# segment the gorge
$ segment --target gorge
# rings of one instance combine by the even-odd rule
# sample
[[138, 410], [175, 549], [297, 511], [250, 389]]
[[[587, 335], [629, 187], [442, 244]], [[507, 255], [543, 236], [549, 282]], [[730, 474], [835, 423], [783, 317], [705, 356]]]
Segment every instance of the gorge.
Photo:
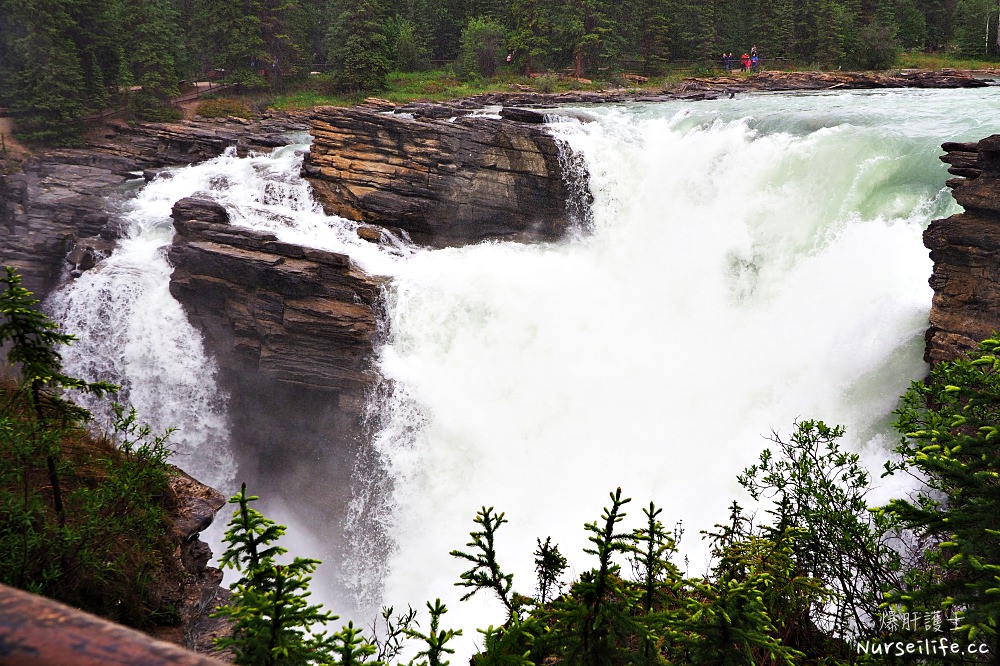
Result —
[[[450, 228], [438, 243], [421, 224], [374, 226], [379, 216], [359, 226], [324, 216], [297, 172], [314, 177], [339, 166], [293, 146], [250, 158], [180, 149], [196, 167], [165, 171], [142, 190], [157, 199], [158, 237], [145, 249], [156, 259], [168, 251], [173, 272], [157, 297], [177, 296], [204, 337], [206, 366], [196, 365], [194, 381], [151, 398], [150, 403], [184, 400], [192, 388], [222, 388], [192, 413], [215, 412], [219, 419], [185, 455], [224, 486], [239, 474], [260, 480], [275, 497], [276, 516], [316, 535], [301, 551], [330, 560], [323, 578], [341, 612], [362, 615], [378, 602], [419, 605], [424, 598], [450, 598], [460, 565], [448, 562], [447, 550], [464, 545], [476, 508], [495, 505], [512, 519], [505, 537], [523, 554], [548, 533], [572, 559], [580, 559], [580, 524], [598, 517], [606, 492], [619, 484], [640, 503], [653, 498], [686, 527], [692, 575], [705, 566], [696, 533], [717, 521], [736, 492], [733, 475], [756, 456], [766, 432], [789, 429], [796, 418], [819, 418], [848, 425], [852, 446], [876, 459], [885, 451], [885, 417], [907, 382], [927, 371], [921, 359], [931, 297], [926, 283], [932, 269], [920, 236], [930, 221], [957, 213], [938, 156], [944, 138], [955, 175], [976, 177], [954, 190], [968, 217], [932, 224], [925, 237], [935, 255], [932, 339], [971, 340], [993, 318], [990, 293], [967, 281], [989, 276], [993, 204], [986, 193], [996, 172], [989, 134], [982, 109], [995, 102], [995, 88], [976, 91], [907, 91], [744, 96], [695, 104], [682, 101], [553, 109], [546, 129], [571, 147], [589, 172], [590, 217], [542, 230], [536, 242], [483, 242], [479, 231], [459, 241]], [[6, 211], [59, 199], [49, 191], [18, 190], [5, 179]], [[127, 216], [94, 209], [89, 236], [125, 216], [142, 227], [130, 194], [120, 206]], [[461, 612], [461, 626], [481, 626], [498, 620], [487, 606]], [[337, 440], [359, 437], [367, 427], [372, 445], [338, 457]], [[101, 308], [110, 285], [85, 297], [99, 321], [112, 315]], [[511, 558], [511, 568], [527, 588], [532, 563]], [[149, 313], [174, 333], [182, 326], [161, 307]], [[361, 364], [363, 339], [377, 344], [376, 365]], [[340, 214], [349, 217], [364, 199], [355, 187]], [[151, 157], [145, 165], [121, 160], [119, 173], [162, 166]], [[46, 290], [58, 271], [36, 270], [36, 289]], [[130, 330], [160, 346], [157, 325]], [[229, 437], [236, 443], [226, 456], [206, 451]], [[76, 312], [67, 295], [55, 295], [56, 311]], [[942, 316], [971, 306], [981, 314], [973, 327], [967, 315]], [[183, 347], [156, 363], [197, 357]], [[78, 280], [114, 271], [108, 260]], [[91, 213], [62, 215], [71, 227]], [[221, 154], [232, 138], [219, 138], [211, 151]], [[57, 180], [40, 166], [36, 183]], [[122, 273], [134, 285], [137, 267]], [[46, 240], [53, 255], [66, 247]]]

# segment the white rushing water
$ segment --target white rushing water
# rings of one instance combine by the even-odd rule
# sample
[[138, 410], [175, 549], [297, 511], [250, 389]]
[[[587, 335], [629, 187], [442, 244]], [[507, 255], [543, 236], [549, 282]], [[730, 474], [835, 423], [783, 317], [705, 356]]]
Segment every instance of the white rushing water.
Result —
[[593, 566], [582, 525], [597, 520], [616, 486], [632, 499], [630, 529], [650, 499], [664, 509], [664, 523], [682, 522], [690, 575], [705, 573], [708, 553], [699, 533], [724, 520], [731, 500], [744, 500], [735, 476], [755, 460], [773, 429], [788, 436], [796, 419], [819, 419], [848, 426], [847, 445], [880, 466], [894, 440], [887, 426], [898, 395], [926, 370], [921, 358], [931, 294], [927, 281], [932, 267], [920, 236], [928, 221], [958, 210], [943, 184], [948, 176], [938, 157], [942, 140], [974, 140], [995, 131], [982, 123], [998, 92], [883, 92], [753, 96], [710, 102], [610, 106], [559, 112], [594, 120], [557, 122], [554, 130], [585, 156], [594, 196], [592, 230], [566, 242], [547, 245], [492, 244], [417, 254], [398, 268], [391, 297], [391, 342], [381, 353], [380, 370], [396, 384], [388, 404], [377, 406], [384, 426], [375, 444], [391, 483], [381, 513], [395, 546], [379, 575], [371, 571], [379, 553], [359, 549], [362, 593], [396, 606], [441, 597], [449, 606], [448, 624], [464, 629], [464, 650], [471, 650], [476, 628], [503, 622], [501, 606], [484, 594], [462, 604], [456, 582], [465, 565], [447, 553], [465, 547], [476, 511], [486, 505], [507, 513], [497, 546], [502, 565], [523, 593], [533, 593], [535, 538], [553, 537], [576, 574]]
[[699, 533], [722, 520], [739, 491], [735, 475], [755, 460], [772, 429], [788, 435], [796, 419], [814, 418], [848, 426], [848, 444], [879, 466], [893, 440], [888, 427], [897, 396], [926, 369], [921, 360], [931, 294], [926, 282], [932, 268], [920, 236], [929, 221], [958, 210], [943, 183], [949, 177], [938, 158], [942, 141], [977, 140], [996, 131], [986, 124], [999, 93], [995, 88], [973, 91], [902, 91], [748, 96], [709, 102], [615, 105], [553, 112], [563, 118], [551, 125], [585, 160], [595, 201], [588, 226], [559, 244], [487, 243], [459, 249], [388, 253], [357, 239], [354, 224], [322, 215], [300, 178], [296, 147], [245, 159], [229, 155], [159, 177], [124, 205], [129, 233], [113, 256], [54, 296], [50, 305], [79, 341], [66, 363], [70, 373], [122, 382], [144, 421], [180, 429], [173, 439], [181, 466], [224, 490], [231, 486], [238, 464], [228, 447], [224, 397], [214, 388], [214, 366], [169, 291], [164, 246], [171, 240], [169, 209], [178, 198], [202, 191], [228, 207], [235, 223], [272, 231], [283, 240], [348, 253], [368, 271], [393, 276], [388, 311], [389, 340], [377, 361], [387, 381], [369, 408], [377, 431], [369, 464], [358, 470], [350, 553], [334, 566], [358, 598], [336, 601], [338, 611], [354, 606], [360, 620], [379, 604], [417, 607], [440, 596], [450, 607], [444, 624], [464, 629], [462, 652], [471, 652], [476, 628], [503, 621], [501, 609], [491, 598], [458, 603], [463, 590], [453, 586], [464, 566], [447, 552], [465, 547], [476, 511], [485, 504], [508, 514], [497, 543], [501, 561], [523, 593], [534, 591], [532, 552], [538, 538], [552, 537], [577, 573], [591, 567], [583, 524], [597, 519], [616, 486], [633, 499], [631, 519], [651, 500], [664, 509], [664, 523], [683, 522], [689, 574], [703, 574], [708, 561]]

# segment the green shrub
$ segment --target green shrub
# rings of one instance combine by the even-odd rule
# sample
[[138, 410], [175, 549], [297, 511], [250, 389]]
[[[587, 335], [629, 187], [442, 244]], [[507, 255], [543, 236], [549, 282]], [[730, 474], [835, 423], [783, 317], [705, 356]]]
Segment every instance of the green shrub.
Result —
[[544, 74], [533, 79], [534, 86], [540, 93], [549, 94], [553, 93], [556, 89], [558, 81], [558, 76], [551, 74]]
[[462, 32], [460, 40], [460, 50], [458, 62], [461, 76], [465, 78], [472, 78], [478, 76], [488, 79], [496, 75], [500, 67], [502, 51], [506, 33], [504, 27], [492, 19], [480, 16], [471, 18]]
[[903, 398], [895, 428], [904, 436], [897, 449], [902, 459], [895, 465], [886, 465], [889, 471], [904, 471], [926, 479], [926, 486], [914, 497], [891, 500], [885, 510], [899, 519], [927, 544], [925, 566], [911, 572], [908, 583], [889, 597], [904, 612], [962, 614], [961, 625], [952, 629], [970, 641], [988, 642], [991, 656], [1000, 654], [998, 623], [1000, 615], [1000, 457], [996, 454], [1000, 426], [1000, 336], [994, 335], [967, 357], [935, 365], [927, 382], [914, 382]]

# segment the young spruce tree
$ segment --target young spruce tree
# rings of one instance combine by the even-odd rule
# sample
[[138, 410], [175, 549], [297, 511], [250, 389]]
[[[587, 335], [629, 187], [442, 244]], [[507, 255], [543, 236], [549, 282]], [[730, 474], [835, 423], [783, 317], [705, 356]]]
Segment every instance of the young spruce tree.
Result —
[[249, 505], [259, 497], [247, 495], [244, 483], [239, 493], [229, 501], [238, 505], [224, 539], [229, 546], [220, 559], [220, 566], [236, 569], [241, 574], [229, 603], [217, 609], [214, 616], [227, 618], [234, 622], [233, 636], [217, 640], [218, 646], [233, 649], [235, 663], [244, 666], [290, 666], [337, 663], [334, 653], [358, 660], [372, 651], [361, 646], [352, 625], [332, 638], [324, 632], [312, 633], [313, 627], [322, 626], [338, 618], [317, 605], [307, 603], [309, 581], [319, 561], [297, 557], [289, 564], [278, 564], [276, 558], [287, 551], [273, 543], [284, 534], [285, 527], [270, 520]]

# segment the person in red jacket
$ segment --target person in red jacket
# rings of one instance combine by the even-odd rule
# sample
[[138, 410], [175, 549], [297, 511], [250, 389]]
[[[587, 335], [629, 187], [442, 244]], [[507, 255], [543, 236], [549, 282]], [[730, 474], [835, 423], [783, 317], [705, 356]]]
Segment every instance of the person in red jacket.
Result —
[[741, 57], [742, 72], [748, 71], [750, 67], [750, 57], [745, 51]]

